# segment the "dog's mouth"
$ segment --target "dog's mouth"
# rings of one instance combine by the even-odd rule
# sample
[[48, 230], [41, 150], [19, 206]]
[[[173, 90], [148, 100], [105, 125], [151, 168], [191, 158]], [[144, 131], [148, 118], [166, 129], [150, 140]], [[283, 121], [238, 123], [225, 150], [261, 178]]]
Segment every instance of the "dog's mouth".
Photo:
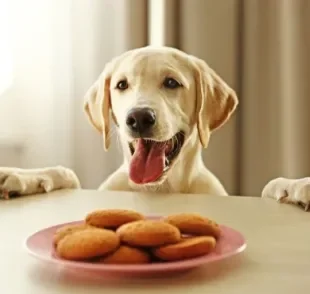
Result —
[[139, 138], [129, 143], [129, 147], [132, 155], [132, 158], [130, 164], [129, 176], [132, 181], [137, 184], [142, 184], [153, 183], [159, 181], [165, 173], [167, 173], [175, 161], [181, 150], [185, 139], [184, 132], [180, 131], [170, 139], [166, 141], [155, 141], [155, 140]]

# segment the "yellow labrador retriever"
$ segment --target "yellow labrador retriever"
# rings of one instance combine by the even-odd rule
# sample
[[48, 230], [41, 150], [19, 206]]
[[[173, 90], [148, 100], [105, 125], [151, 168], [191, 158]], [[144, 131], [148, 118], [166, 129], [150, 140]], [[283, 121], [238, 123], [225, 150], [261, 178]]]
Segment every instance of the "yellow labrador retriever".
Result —
[[[100, 186], [99, 190], [170, 192], [218, 195], [228, 195], [221, 182], [205, 167], [201, 157], [201, 149], [207, 147], [212, 133], [226, 123], [237, 107], [238, 100], [234, 91], [202, 60], [173, 48], [148, 46], [129, 51], [115, 58], [108, 63], [96, 82], [91, 86], [86, 95], [84, 108], [89, 120], [102, 136], [105, 151], [109, 148], [111, 120], [116, 124], [121, 139], [124, 158], [123, 164]], [[0, 185], [4, 197], [9, 197], [12, 192], [22, 195], [38, 193], [67, 188], [80, 188], [80, 182], [72, 170], [59, 166], [42, 169], [29, 170], [13, 168], [0, 168]]]
[[119, 190], [147, 190], [159, 192], [204, 193], [219, 195], [226, 195], [226, 191], [216, 177], [205, 168], [200, 155], [202, 146], [207, 147], [211, 132], [223, 125], [234, 111], [237, 105], [237, 98], [235, 92], [213, 71], [203, 61], [172, 48], [159, 48], [147, 47], [130, 51], [111, 61], [107, 66], [97, 81], [90, 89], [86, 95], [85, 110], [91, 122], [103, 136], [105, 150], [109, 148], [110, 114], [118, 128], [122, 143], [124, 158], [124, 164], [102, 184], [100, 189]]

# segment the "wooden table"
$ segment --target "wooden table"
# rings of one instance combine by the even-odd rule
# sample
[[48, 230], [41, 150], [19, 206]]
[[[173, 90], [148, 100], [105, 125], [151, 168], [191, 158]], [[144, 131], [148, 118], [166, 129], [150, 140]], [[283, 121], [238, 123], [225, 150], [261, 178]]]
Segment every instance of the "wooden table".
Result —
[[[10, 201], [0, 201], [1, 262], [0, 279], [0, 294], [52, 294], [133, 293], [178, 293], [217, 293], [241, 294], [246, 293], [295, 294], [310, 293], [310, 213], [289, 205], [281, 205], [272, 200], [247, 197], [215, 197], [200, 195], [150, 195], [130, 193], [103, 192], [84, 190], [62, 191], [49, 194], [21, 198]], [[137, 279], [109, 280], [99, 277], [87, 276], [77, 279], [75, 274], [64, 273], [60, 268], [48, 266], [28, 255], [23, 248], [23, 242], [28, 235], [39, 229], [59, 223], [82, 219], [87, 212], [99, 208], [131, 208], [147, 214], [166, 214], [178, 212], [198, 212], [211, 217], [242, 232], [248, 240], [248, 247], [244, 253], [227, 261], [215, 264], [211, 267], [198, 269], [176, 277]]]

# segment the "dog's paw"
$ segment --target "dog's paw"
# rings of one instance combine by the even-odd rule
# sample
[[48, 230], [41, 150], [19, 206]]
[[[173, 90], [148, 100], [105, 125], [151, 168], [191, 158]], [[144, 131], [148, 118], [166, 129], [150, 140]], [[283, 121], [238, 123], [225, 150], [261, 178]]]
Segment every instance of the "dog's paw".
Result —
[[281, 178], [274, 179], [267, 184], [264, 188], [262, 192], [262, 197], [267, 197], [275, 199], [282, 203], [289, 203], [301, 206], [305, 211], [310, 211], [310, 178], [295, 179], [291, 179]]
[[292, 195], [289, 199], [291, 202], [297, 204], [302, 207], [306, 211], [310, 211], [310, 178], [304, 178], [306, 179], [301, 179], [296, 181], [293, 185], [293, 191]]
[[23, 181], [19, 176], [19, 175], [9, 171], [1, 171], [0, 169], [0, 198], [7, 199], [20, 195], [24, 191], [25, 187], [25, 183]]
[[0, 198], [9, 199], [15, 196], [28, 195], [42, 193], [47, 193], [55, 190], [64, 189], [73, 189], [80, 188], [80, 184], [78, 178], [72, 170], [59, 166], [55, 167], [40, 169], [30, 169], [0, 168]]

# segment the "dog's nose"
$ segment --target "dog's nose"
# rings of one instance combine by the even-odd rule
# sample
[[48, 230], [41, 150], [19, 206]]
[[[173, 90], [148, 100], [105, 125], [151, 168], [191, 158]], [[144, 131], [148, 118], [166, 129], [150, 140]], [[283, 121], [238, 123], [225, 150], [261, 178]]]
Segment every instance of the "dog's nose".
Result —
[[134, 108], [128, 112], [126, 122], [127, 125], [132, 131], [137, 132], [141, 135], [142, 134], [150, 130], [153, 125], [155, 124], [156, 118], [155, 111], [150, 108]]

